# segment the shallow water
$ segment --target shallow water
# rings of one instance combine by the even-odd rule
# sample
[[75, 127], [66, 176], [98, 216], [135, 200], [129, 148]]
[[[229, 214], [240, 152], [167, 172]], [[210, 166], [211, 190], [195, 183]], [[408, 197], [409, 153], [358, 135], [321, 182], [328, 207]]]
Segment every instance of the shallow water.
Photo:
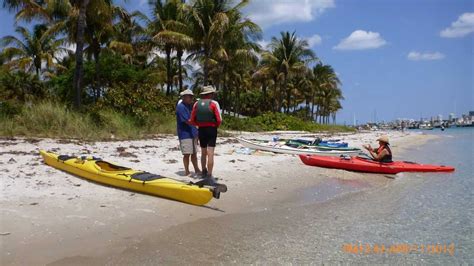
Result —
[[[433, 131], [429, 134], [439, 134], [440, 138], [420, 147], [414, 147], [395, 159], [417, 161], [425, 163], [451, 165], [456, 167], [455, 173], [406, 173], [397, 175], [393, 181], [382, 187], [368, 188], [364, 182], [337, 180], [330, 181], [326, 187], [309, 188], [298, 195], [299, 205], [275, 208], [257, 212], [225, 215], [217, 218], [202, 219], [195, 222], [176, 226], [164, 232], [153, 235], [127, 250], [120, 256], [108, 259], [109, 263], [131, 264], [186, 263], [236, 263], [240, 264], [255, 263], [275, 264], [292, 263], [330, 263], [345, 262], [368, 263], [428, 263], [445, 264], [474, 263], [473, 218], [473, 129], [449, 129], [443, 132]], [[325, 191], [335, 187], [333, 183], [339, 184], [346, 193], [335, 198], [330, 198], [339, 191]], [[360, 252], [354, 246], [371, 247]], [[376, 246], [380, 248], [377, 253], [372, 249]], [[408, 252], [402, 247], [409, 247]], [[438, 245], [438, 249], [430, 249]]]

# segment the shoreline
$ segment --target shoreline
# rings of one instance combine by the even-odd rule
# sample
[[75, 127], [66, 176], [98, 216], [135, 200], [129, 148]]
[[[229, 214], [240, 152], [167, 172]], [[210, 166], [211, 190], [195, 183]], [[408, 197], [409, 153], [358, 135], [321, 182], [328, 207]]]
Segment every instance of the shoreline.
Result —
[[[0, 236], [2, 243], [2, 264], [45, 264], [53, 262], [66, 263], [65, 258], [74, 258], [82, 263], [119, 254], [147, 238], [150, 234], [164, 232], [175, 226], [229, 214], [258, 212], [270, 208], [279, 208], [299, 206], [317, 193], [322, 204], [346, 194], [386, 186], [391, 180], [380, 175], [366, 174], [304, 166], [297, 157], [290, 155], [243, 155], [230, 152], [241, 147], [233, 138], [226, 137], [220, 138], [216, 152], [216, 176], [229, 187], [229, 191], [223, 194], [219, 200], [213, 200], [205, 207], [199, 207], [95, 184], [59, 171], [43, 164], [35, 151], [40, 148], [55, 149], [60, 153], [69, 154], [75, 152], [90, 153], [125, 166], [182, 179], [179, 175], [182, 170], [176, 137], [166, 136], [158, 139], [134, 141], [79, 143], [57, 143], [63, 141], [44, 139], [31, 143], [20, 139], [0, 142], [6, 152], [0, 155], [0, 168], [8, 171], [2, 182], [2, 232], [9, 234]], [[425, 143], [435, 136], [414, 133], [390, 132], [395, 158], [399, 158], [410, 145]], [[356, 147], [366, 143], [384, 132], [345, 134], [340, 137]], [[271, 134], [247, 133], [257, 138], [271, 138]], [[117, 151], [117, 147], [125, 147], [130, 154], [123, 156]], [[28, 257], [21, 256], [26, 252], [30, 253]]]

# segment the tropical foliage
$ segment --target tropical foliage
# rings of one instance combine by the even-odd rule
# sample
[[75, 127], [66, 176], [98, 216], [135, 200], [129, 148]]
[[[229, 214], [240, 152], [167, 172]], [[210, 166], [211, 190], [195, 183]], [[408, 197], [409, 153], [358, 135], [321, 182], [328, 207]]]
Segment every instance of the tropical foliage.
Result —
[[271, 113], [285, 113], [321, 123], [329, 123], [342, 107], [341, 83], [332, 67], [321, 63], [306, 41], [294, 32], [281, 32], [279, 36], [273, 37], [268, 47], [261, 47], [258, 43], [262, 36], [261, 28], [244, 15], [242, 9], [248, 4], [248, 0], [233, 1], [229, 0], [149, 0], [149, 14], [127, 10], [111, 0], [56, 0], [44, 1], [22, 0], [3, 0], [3, 7], [16, 15], [16, 35], [2, 37], [0, 43], [0, 94], [5, 101], [30, 102], [36, 99], [51, 98], [81, 109], [86, 106], [90, 109], [109, 108], [144, 119], [149, 112], [171, 110], [178, 93], [188, 87], [198, 92], [203, 85], [212, 84], [218, 89], [218, 97], [225, 114], [254, 116]]

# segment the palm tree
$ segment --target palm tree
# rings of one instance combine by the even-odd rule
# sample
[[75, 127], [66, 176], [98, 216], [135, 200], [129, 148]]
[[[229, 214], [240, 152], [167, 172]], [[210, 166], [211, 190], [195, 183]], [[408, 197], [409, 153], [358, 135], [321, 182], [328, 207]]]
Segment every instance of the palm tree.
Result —
[[[173, 83], [172, 62], [172, 53], [174, 49], [178, 52], [179, 64], [179, 70], [182, 74], [181, 58], [184, 52], [184, 48], [190, 45], [193, 40], [187, 35], [188, 31], [188, 28], [186, 20], [186, 8], [184, 3], [179, 0], [166, 0], [164, 3], [160, 0], [150, 0], [149, 3], [153, 8], [152, 20], [149, 25], [150, 34], [158, 46], [164, 50], [166, 58], [167, 80], [167, 85], [166, 94], [169, 95], [171, 91]], [[182, 89], [182, 76], [180, 79], [180, 89]]]
[[111, 20], [112, 0], [75, 0], [65, 1], [61, 0], [43, 1], [13, 0], [5, 0], [3, 5], [11, 10], [17, 10], [16, 20], [32, 21], [34, 19], [39, 19], [47, 23], [53, 32], [62, 31], [68, 35], [71, 42], [76, 44], [76, 51], [75, 56], [76, 60], [74, 77], [73, 82], [73, 88], [75, 93], [74, 106], [79, 108], [81, 104], [81, 97], [83, 74], [83, 61], [84, 45], [87, 39], [89, 43], [89, 48], [93, 51], [96, 61], [98, 61], [101, 43], [103, 43], [104, 37], [111, 24]]
[[223, 38], [223, 36], [230, 22], [229, 13], [241, 12], [241, 10], [248, 2], [248, 0], [243, 0], [237, 3], [235, 6], [231, 7], [232, 0], [195, 0], [189, 14], [192, 25], [192, 36], [194, 40], [194, 44], [191, 50], [192, 52], [190, 57], [196, 59], [201, 62], [203, 70], [203, 81], [204, 85], [209, 84], [209, 76], [210, 68], [217, 63], [212, 57]]
[[290, 83], [294, 86], [292, 94], [294, 99], [293, 102], [293, 107], [296, 107], [304, 102], [305, 104], [305, 110], [308, 112], [304, 115], [306, 119], [312, 119], [309, 111], [310, 109], [311, 98], [311, 94], [313, 86], [312, 79], [312, 73], [310, 68], [306, 67], [303, 70], [295, 74]]
[[[228, 79], [229, 73], [236, 72], [240, 75], [248, 75], [250, 70], [254, 69], [258, 61], [258, 57], [259, 47], [255, 41], [261, 38], [261, 30], [259, 26], [249, 20], [244, 18], [240, 9], [232, 9], [227, 14], [229, 21], [223, 29], [222, 40], [217, 43], [211, 59], [216, 61], [216, 77], [213, 79], [216, 86], [222, 86], [223, 94], [223, 109], [226, 109], [228, 100]], [[235, 99], [240, 102], [240, 96], [238, 92]]]
[[136, 11], [129, 13], [121, 7], [116, 7], [114, 11], [115, 16], [118, 21], [114, 24], [113, 37], [108, 46], [110, 50], [123, 56], [123, 57], [129, 64], [135, 63], [141, 65], [147, 63], [143, 61], [143, 56], [140, 55], [148, 49], [148, 39], [145, 28], [140, 25], [139, 20], [149, 24], [149, 18], [139, 11]]
[[81, 104], [81, 98], [82, 86], [81, 88], [83, 77], [83, 59], [84, 37], [84, 31], [86, 24], [86, 13], [87, 7], [89, 3], [89, 0], [80, 0], [79, 7], [79, 14], [77, 22], [77, 32], [75, 40], [76, 40], [76, 53], [75, 51], [76, 61], [75, 70], [73, 82], [73, 87], [75, 92], [74, 103], [75, 108], [80, 108]]
[[48, 20], [51, 18], [48, 10], [44, 8], [45, 2], [43, 1], [19, 0], [3, 0], [2, 6], [12, 12], [17, 12], [15, 16], [15, 20], [18, 21], [23, 20], [30, 23], [33, 19], [44, 20]]
[[192, 29], [190, 25], [189, 18], [190, 6], [179, 0], [167, 0], [164, 5], [161, 1], [150, 1], [150, 3], [154, 8], [154, 19], [151, 25], [153, 29], [152, 33], [153, 39], [164, 48], [167, 60], [167, 67], [169, 72], [168, 76], [167, 93], [169, 95], [172, 83], [171, 62], [171, 54], [172, 50], [176, 50], [176, 55], [178, 62], [178, 85], [180, 92], [183, 88], [183, 72], [182, 59], [185, 49], [189, 48], [193, 43], [193, 38], [190, 36]]
[[20, 70], [27, 72], [34, 72], [39, 78], [43, 63], [49, 69], [56, 67], [60, 67], [57, 63], [56, 55], [63, 50], [62, 45], [65, 40], [63, 39], [55, 39], [55, 33], [47, 30], [47, 26], [43, 24], [34, 25], [33, 31], [29, 32], [25, 27], [17, 27], [15, 31], [21, 36], [21, 40], [14, 36], [5, 36], [0, 41], [0, 47], [5, 47], [2, 52], [2, 57], [6, 62], [7, 67]]
[[267, 101], [268, 95], [268, 89], [275, 85], [274, 79], [271, 77], [273, 76], [272, 69], [267, 67], [260, 61], [258, 66], [256, 68], [252, 76], [252, 78], [254, 82], [257, 86], [261, 87], [262, 95], [262, 103], [261, 110], [264, 111], [272, 110], [273, 112], [273, 107], [272, 109], [273, 104], [269, 101]]
[[270, 52], [264, 52], [262, 55], [262, 62], [265, 68], [270, 69], [274, 72], [277, 73], [276, 80], [280, 88], [278, 103], [278, 110], [282, 109], [283, 95], [286, 94], [286, 105], [285, 112], [288, 113], [291, 105], [291, 92], [288, 88], [288, 83], [289, 79], [293, 74], [303, 70], [307, 64], [317, 59], [313, 51], [309, 49], [307, 41], [297, 38], [295, 32], [291, 33], [287, 32], [281, 32], [280, 39], [273, 37], [269, 46], [271, 50]]
[[312, 119], [317, 120], [318, 115], [320, 122], [326, 122], [330, 112], [329, 109], [330, 109], [331, 101], [337, 100], [342, 99], [342, 93], [339, 87], [340, 81], [335, 72], [333, 68], [329, 65], [325, 65], [321, 63], [318, 64], [312, 69], [313, 73], [313, 84], [312, 97], [313, 101], [312, 110], [312, 114], [314, 114], [314, 105], [317, 105], [316, 116], [317, 117]]
[[[340, 110], [342, 109], [342, 104], [341, 106], [340, 100], [345, 99], [342, 97], [342, 93], [339, 92], [335, 93], [333, 97], [332, 96], [328, 107], [329, 113], [330, 113], [334, 124], [336, 123], [336, 113]], [[328, 120], [327, 122], [329, 122], [329, 117]]]

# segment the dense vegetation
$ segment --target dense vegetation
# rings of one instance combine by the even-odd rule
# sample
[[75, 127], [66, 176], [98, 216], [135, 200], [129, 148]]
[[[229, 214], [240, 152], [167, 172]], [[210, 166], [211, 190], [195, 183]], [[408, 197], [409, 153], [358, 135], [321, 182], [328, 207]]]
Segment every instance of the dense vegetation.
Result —
[[[161, 115], [170, 119], [178, 93], [188, 87], [198, 93], [202, 85], [211, 84], [218, 88], [218, 99], [225, 113], [239, 114], [254, 117], [246, 120], [227, 118], [226, 128], [241, 129], [242, 123], [250, 123], [253, 130], [294, 129], [320, 130], [317, 125], [303, 120], [328, 124], [341, 107], [342, 94], [338, 77], [331, 66], [320, 63], [306, 41], [293, 33], [283, 31], [279, 37], [273, 37], [267, 48], [256, 44], [261, 37], [261, 28], [244, 16], [241, 10], [249, 1], [211, 0], [182, 1], [178, 0], [149, 0], [150, 16], [135, 11], [129, 11], [109, 0], [59, 0], [43, 1], [21, 0], [3, 0], [3, 7], [16, 14], [16, 36], [4, 36], [0, 41], [0, 108], [2, 123], [1, 134], [20, 134], [32, 131], [26, 123], [57, 123], [58, 132], [50, 134], [68, 137], [106, 137], [102, 136], [83, 136], [93, 131], [81, 130], [81, 123], [117, 132], [112, 124], [138, 128], [137, 136], [152, 133], [159, 128], [148, 123], [165, 123], [166, 119], [155, 119]], [[56, 111], [74, 121], [70, 126], [77, 127], [76, 131], [63, 129], [63, 122], [54, 120], [52, 111]], [[116, 133], [126, 139], [129, 133]], [[45, 118], [38, 117], [42, 111]], [[23, 128], [14, 128], [22, 123]]]

